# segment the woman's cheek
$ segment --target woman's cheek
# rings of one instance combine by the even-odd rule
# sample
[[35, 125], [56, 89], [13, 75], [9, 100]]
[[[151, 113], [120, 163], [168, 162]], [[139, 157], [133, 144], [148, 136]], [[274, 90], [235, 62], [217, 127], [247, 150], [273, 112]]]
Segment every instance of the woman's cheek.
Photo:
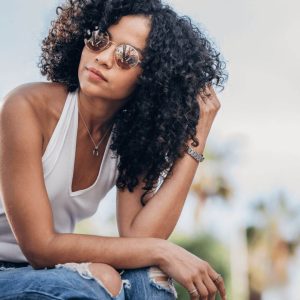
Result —
[[115, 91], [120, 91], [121, 93], [119, 98], [123, 98], [129, 96], [134, 90], [136, 86], [137, 78], [136, 76], [132, 77], [127, 77], [126, 80], [120, 80], [118, 81], [116, 86], [115, 87]]

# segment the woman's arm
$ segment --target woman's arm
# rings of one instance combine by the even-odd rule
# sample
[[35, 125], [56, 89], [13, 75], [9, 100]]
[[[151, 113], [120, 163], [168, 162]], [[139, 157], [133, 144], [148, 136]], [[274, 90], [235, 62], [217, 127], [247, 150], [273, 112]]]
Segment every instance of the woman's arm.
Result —
[[[122, 192], [118, 191], [118, 207], [117, 212], [120, 235], [128, 237], [154, 237], [164, 239], [168, 239], [175, 227], [180, 215], [199, 163], [187, 153], [183, 157], [177, 160], [174, 165], [172, 177], [164, 181], [158, 191], [148, 201], [144, 208], [140, 205], [139, 209], [137, 202], [140, 200], [136, 197], [141, 195], [139, 193], [135, 194], [136, 201], [133, 200], [130, 192]], [[205, 97], [203, 93], [199, 93], [198, 100], [200, 107], [200, 115], [197, 127], [197, 137], [199, 141], [199, 146], [193, 147], [198, 153], [203, 153], [208, 135], [214, 119], [221, 105], [212, 87], [208, 87], [210, 88], [205, 90], [211, 94], [210, 98]], [[135, 215], [131, 212], [131, 223], [130, 220], [130, 211], [129, 213], [130, 206], [135, 207]], [[188, 143], [190, 145], [192, 141]]]
[[135, 238], [104, 237], [87, 235], [71, 234], [58, 234], [54, 229], [52, 209], [44, 183], [42, 163], [42, 134], [39, 122], [29, 98], [27, 88], [22, 87], [18, 90], [13, 91], [4, 101], [0, 111], [0, 190], [7, 218], [11, 228], [22, 251], [29, 262], [35, 268], [51, 267], [58, 263], [71, 262], [82, 262], [86, 261], [107, 263], [116, 268], [133, 268], [159, 264], [157, 259], [160, 250], [161, 240], [150, 238], [139, 239]]

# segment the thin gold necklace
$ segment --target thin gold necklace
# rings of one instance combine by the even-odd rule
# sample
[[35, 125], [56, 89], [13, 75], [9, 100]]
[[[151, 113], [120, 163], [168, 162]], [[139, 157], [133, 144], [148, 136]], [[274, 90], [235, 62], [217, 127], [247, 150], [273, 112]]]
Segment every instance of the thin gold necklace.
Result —
[[94, 145], [94, 147], [92, 151], [93, 156], [99, 156], [99, 152], [98, 148], [100, 144], [101, 143], [108, 132], [109, 130], [112, 126], [107, 129], [107, 130], [97, 145], [96, 145], [88, 128], [88, 127], [85, 122], [79, 109], [79, 108], [78, 106], [78, 110], [82, 120], [92, 141]]

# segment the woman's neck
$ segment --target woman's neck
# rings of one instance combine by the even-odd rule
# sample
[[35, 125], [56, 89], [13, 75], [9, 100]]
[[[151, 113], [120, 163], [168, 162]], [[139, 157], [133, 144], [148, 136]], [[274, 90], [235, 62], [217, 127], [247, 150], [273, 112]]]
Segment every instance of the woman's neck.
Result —
[[100, 132], [102, 133], [106, 132], [106, 130], [112, 126], [114, 117], [117, 111], [120, 109], [121, 103], [120, 101], [110, 101], [102, 100], [99, 98], [94, 98], [88, 97], [79, 90], [78, 99], [78, 109], [91, 134]]

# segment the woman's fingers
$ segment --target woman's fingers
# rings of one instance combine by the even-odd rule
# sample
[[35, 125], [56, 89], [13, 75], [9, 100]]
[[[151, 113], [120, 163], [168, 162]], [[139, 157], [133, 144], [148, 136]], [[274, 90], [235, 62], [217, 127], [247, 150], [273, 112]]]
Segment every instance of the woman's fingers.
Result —
[[207, 86], [207, 90], [208, 88], [209, 90], [212, 95], [212, 96], [216, 97], [217, 96], [215, 91], [212, 85], [211, 84]]
[[203, 90], [204, 97], [210, 98], [212, 94], [211, 88], [207, 85], [206, 85]]
[[215, 300], [216, 295], [219, 290], [219, 292], [222, 300], [227, 300], [226, 297], [226, 293], [223, 279], [222, 278], [214, 282], [211, 277], [207, 275], [203, 279], [199, 278], [198, 280], [194, 282], [194, 287], [192, 287], [188, 290], [190, 294], [190, 299], [193, 300], [199, 299], [204, 300]]
[[200, 300], [198, 299], [204, 300], [208, 300], [209, 293], [205, 285], [201, 280], [198, 280], [194, 282], [194, 287], [192, 290], [188, 290], [190, 295], [191, 300]]
[[227, 300], [226, 295], [226, 293], [224, 281], [222, 277], [219, 280], [215, 281], [214, 282], [218, 289], [222, 300]]
[[207, 265], [206, 269], [202, 269], [199, 274], [199, 275], [195, 281], [194, 280], [194, 285], [195, 285], [199, 293], [200, 299], [203, 300], [215, 300], [216, 292], [217, 294], [218, 289], [212, 280], [208, 273], [208, 269], [209, 265], [207, 262], [206, 266]]
[[206, 282], [213, 282], [213, 285], [216, 287], [220, 294], [222, 300], [226, 300], [226, 291], [224, 281], [222, 276], [216, 272], [209, 266], [208, 271], [209, 276], [210, 280], [207, 280], [206, 278]]
[[217, 287], [212, 280], [208, 274], [207, 273], [207, 277], [206, 275], [204, 279], [203, 277], [203, 281], [208, 291], [209, 295], [208, 300], [215, 300], [216, 294], [218, 292], [218, 288]]
[[199, 275], [196, 280], [195, 278], [192, 283], [188, 286], [188, 291], [190, 295], [190, 299], [193, 300], [200, 300], [198, 299], [204, 300], [208, 300], [209, 292], [206, 286], [202, 281], [201, 277]]
[[197, 288], [195, 284], [193, 283], [191, 283], [187, 288], [188, 291], [190, 296], [190, 300], [198, 300], [199, 298], [199, 293]]
[[206, 285], [203, 283], [201, 279], [199, 279], [194, 283], [196, 286], [198, 291], [199, 299], [208, 300], [209, 294], [209, 292]]
[[212, 99], [207, 97], [202, 93], [199, 93], [198, 100], [200, 107], [200, 115], [203, 116], [201, 117], [210, 115], [213, 116], [216, 114], [218, 105], [214, 103]]
[[214, 110], [218, 110], [221, 106], [221, 105], [215, 92], [212, 86], [206, 85], [202, 90], [201, 88], [198, 94], [198, 100], [200, 103], [200, 105], [202, 100], [206, 105], [208, 105], [214, 109]]
[[198, 96], [198, 100], [200, 103], [200, 107], [201, 105], [201, 100], [205, 105], [208, 101], [208, 99], [201, 91]]
[[196, 292], [190, 293], [190, 300], [197, 300], [201, 299], [199, 295], [198, 291], [194, 291]]

